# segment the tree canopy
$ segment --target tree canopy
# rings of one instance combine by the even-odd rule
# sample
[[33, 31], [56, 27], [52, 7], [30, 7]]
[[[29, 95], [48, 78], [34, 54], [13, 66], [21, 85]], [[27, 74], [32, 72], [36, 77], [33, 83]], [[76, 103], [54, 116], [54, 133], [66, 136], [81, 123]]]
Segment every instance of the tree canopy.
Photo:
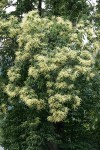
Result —
[[[28, 1], [21, 1], [17, 0], [16, 2], [10, 1], [0, 1], [0, 10], [2, 13], [0, 17], [0, 40], [1, 44], [0, 53], [0, 96], [0, 142], [6, 150], [67, 150], [99, 150], [100, 146], [99, 142], [100, 138], [100, 132], [99, 128], [100, 122], [100, 76], [99, 72], [100, 68], [99, 57], [99, 39], [100, 35], [99, 30], [99, 4], [94, 8], [84, 0], [80, 1], [68, 1], [62, 0], [59, 2], [50, 0]], [[5, 8], [10, 6], [16, 6], [16, 10], [8, 14], [5, 12]], [[43, 3], [45, 7], [42, 7]]]

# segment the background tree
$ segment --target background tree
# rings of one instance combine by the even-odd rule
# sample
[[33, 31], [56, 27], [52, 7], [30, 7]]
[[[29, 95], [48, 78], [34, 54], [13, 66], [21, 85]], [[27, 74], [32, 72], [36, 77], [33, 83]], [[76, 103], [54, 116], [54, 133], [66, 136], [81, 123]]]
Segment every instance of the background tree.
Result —
[[[19, 17], [20, 18], [22, 18], [22, 15], [25, 13], [27, 13], [32, 10], [38, 10], [39, 15], [46, 16], [53, 16], [51, 15], [59, 16], [63, 16], [68, 19], [69, 19], [73, 22], [75, 23], [78, 22], [81, 17], [88, 17], [86, 16], [90, 15], [90, 12], [93, 8], [93, 6], [92, 6], [90, 1], [88, 0], [60, 0], [62, 1], [54, 0], [29, 0], [31, 1], [23, 0], [18, 0], [14, 1], [11, 0], [7, 1], [6, 0], [5, 8], [12, 6], [15, 6], [15, 11], [11, 12], [12, 15], [15, 15]], [[44, 8], [43, 6], [44, 4]]]
[[[1, 122], [7, 119], [6, 118], [5, 116], [7, 112], [8, 114], [8, 109], [10, 105], [8, 97], [4, 91], [3, 88], [5, 84], [7, 84], [8, 79], [7, 78], [7, 72], [8, 68], [12, 66], [13, 64], [13, 63], [15, 56], [14, 54], [17, 48], [17, 44], [16, 37], [18, 34], [19, 27], [17, 18], [11, 17], [6, 19], [7, 15], [4, 15], [4, 13], [2, 17], [1, 15], [0, 22], [0, 111], [2, 118], [0, 118]], [[3, 129], [2, 124], [2, 122], [0, 126], [1, 126]], [[0, 135], [1, 137], [1, 133]]]
[[62, 1], [56, 0], [46, 0], [46, 11], [48, 15], [63, 16], [66, 18], [70, 19], [75, 25], [77, 21], [78, 22], [81, 17], [87, 17], [90, 13], [90, 11], [92, 8], [90, 4], [91, 3], [87, 3], [89, 2], [85, 0], [60, 0]]

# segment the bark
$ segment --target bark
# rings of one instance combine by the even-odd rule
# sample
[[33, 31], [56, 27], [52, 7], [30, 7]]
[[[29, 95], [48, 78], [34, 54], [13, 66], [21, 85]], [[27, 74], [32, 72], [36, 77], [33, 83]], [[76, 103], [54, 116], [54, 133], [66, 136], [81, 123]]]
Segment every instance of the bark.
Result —
[[42, 0], [39, 0], [38, 7], [39, 14], [41, 17], [42, 13]]

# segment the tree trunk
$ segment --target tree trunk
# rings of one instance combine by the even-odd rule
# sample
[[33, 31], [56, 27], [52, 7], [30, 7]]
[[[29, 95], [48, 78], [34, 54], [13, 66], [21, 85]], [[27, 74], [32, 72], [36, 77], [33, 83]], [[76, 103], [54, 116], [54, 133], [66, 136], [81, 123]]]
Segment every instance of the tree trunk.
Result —
[[53, 144], [55, 143], [48, 142], [48, 146], [49, 150], [59, 150], [57, 146], [58, 145]]
[[39, 0], [38, 7], [39, 14], [41, 17], [42, 13], [42, 0]]

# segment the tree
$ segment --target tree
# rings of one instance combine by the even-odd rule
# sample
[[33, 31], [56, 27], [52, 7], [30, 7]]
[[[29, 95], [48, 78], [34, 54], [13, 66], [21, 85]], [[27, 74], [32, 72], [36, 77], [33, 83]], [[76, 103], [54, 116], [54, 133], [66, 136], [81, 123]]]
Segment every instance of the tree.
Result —
[[2, 0], [1, 5], [1, 6], [6, 12], [6, 8], [8, 8], [12, 6], [15, 7], [15, 11], [12, 11], [8, 14], [12, 15], [11, 14], [18, 17], [20, 19], [22, 19], [22, 17], [24, 13], [27, 13], [32, 10], [36, 10], [34, 9], [38, 10], [39, 15], [41, 16], [42, 14], [42, 0], [37, 0], [39, 1], [35, 0], [28, 0], [30, 1], [24, 0], [15, 0], [17, 1], [11, 0], [7, 1], [7, 0], [4, 1]]
[[63, 16], [68, 19], [72, 21], [74, 25], [80, 20], [80, 17], [81, 19], [83, 17], [88, 18], [86, 17], [90, 15], [90, 11], [92, 8], [90, 4], [88, 4], [86, 0], [60, 0], [62, 1], [56, 0], [46, 0], [46, 8], [45, 10], [48, 15]]
[[[96, 76], [94, 52], [96, 50], [95, 41], [97, 45], [95, 37], [93, 39], [93, 27], [89, 23], [89, 21], [81, 21], [76, 27], [72, 27], [71, 22], [63, 19], [59, 17], [55, 17], [50, 20], [46, 18], [40, 18], [36, 12], [30, 12], [23, 20], [21, 24], [21, 31], [18, 37], [19, 49], [16, 53], [15, 61], [14, 62], [14, 66], [10, 68], [8, 72], [9, 82], [5, 89], [5, 90], [9, 96], [10, 101], [14, 102], [19, 100], [20, 104], [24, 102], [26, 106], [33, 110], [33, 116], [35, 120], [40, 120], [40, 126], [36, 125], [39, 129], [33, 128], [29, 135], [26, 139], [28, 145], [28, 149], [44, 149], [53, 148], [56, 144], [56, 149], [60, 148], [67, 149], [82, 149], [87, 148], [96, 149], [97, 147], [93, 145], [91, 147], [91, 142], [83, 143], [81, 139], [83, 135], [79, 134], [75, 135], [77, 130], [73, 130], [71, 134], [70, 129], [74, 129], [74, 123], [78, 124], [76, 127], [81, 124], [81, 130], [85, 137], [88, 135], [90, 137], [93, 126], [95, 126], [93, 115], [95, 112], [98, 100], [97, 99], [97, 94], [93, 84], [95, 81]], [[85, 35], [87, 35], [88, 41], [85, 45], [83, 41]], [[72, 135], [76, 136], [76, 141], [74, 141]], [[64, 135], [66, 137], [64, 141], [62, 140]], [[81, 141], [80, 146], [76, 143]], [[46, 130], [46, 124], [47, 126], [49, 130]], [[68, 146], [67, 147], [66, 142], [69, 142]], [[49, 131], [51, 131], [52, 134], [50, 135]], [[69, 126], [68, 130], [65, 129]], [[94, 45], [91, 47], [91, 43]], [[38, 143], [39, 140], [42, 143]]]
[[[45, 52], [47, 48], [48, 55], [54, 54], [54, 58], [50, 57], [56, 60], [56, 54], [55, 50], [57, 45], [61, 48], [62, 55], [59, 56], [59, 60], [58, 65], [62, 61], [61, 56], [66, 54], [62, 46], [66, 46], [67, 43], [69, 47], [73, 48], [76, 53], [83, 48], [86, 48], [86, 50], [90, 50], [90, 47], [93, 51], [98, 50], [98, 40], [92, 37], [93, 32], [92, 27], [88, 26], [89, 22], [84, 20], [90, 12], [89, 6], [85, 2], [87, 1], [70, 1], [66, 4], [64, 0], [57, 3], [54, 1], [45, 1], [45, 8], [41, 10], [41, 1], [31, 1], [28, 4], [26, 0], [22, 1], [18, 1], [14, 4], [6, 1], [2, 1], [3, 3], [2, 8], [0, 4], [1, 18], [1, 29], [0, 33], [2, 42], [3, 42], [0, 54], [2, 58], [0, 66], [2, 66], [2, 73], [0, 76], [0, 83], [1, 92], [0, 90], [1, 110], [5, 113], [2, 125], [3, 126], [4, 140], [2, 143], [6, 149], [15, 149], [19, 150], [28, 149], [26, 150], [33, 149], [31, 150], [38, 148], [39, 150], [44, 149], [70, 149], [78, 150], [91, 149], [98, 149], [97, 140], [99, 144], [99, 120], [98, 122], [99, 115], [97, 112], [99, 104], [100, 91], [98, 89], [100, 84], [98, 71], [99, 69], [93, 65], [93, 72], [96, 76], [88, 80], [83, 79], [86, 77], [88, 79], [88, 75], [78, 78], [75, 82], [75, 87], [79, 89], [80, 92], [78, 96], [82, 99], [80, 105], [75, 110], [72, 102], [68, 102], [68, 108], [70, 108], [68, 112], [67, 118], [57, 123], [46, 121], [48, 116], [52, 117], [53, 113], [49, 111], [53, 109], [48, 102], [47, 100], [45, 109], [40, 111], [36, 111], [36, 108], [32, 106], [29, 107], [19, 98], [20, 94], [13, 98], [9, 98], [3, 90], [4, 85], [8, 84], [7, 73], [8, 68], [14, 65], [14, 69], [22, 64], [21, 69], [19, 76], [24, 75], [17, 81], [16, 85], [20, 83], [20, 86], [31, 85], [30, 81], [35, 82], [33, 86], [36, 90], [39, 95], [39, 98], [44, 98], [46, 91], [43, 91], [46, 83], [44, 78], [45, 74], [35, 81], [32, 81], [32, 76], [28, 81], [24, 83], [28, 76], [28, 69], [30, 61], [28, 65], [29, 58], [16, 66], [17, 64], [13, 62], [15, 58], [15, 53], [18, 49], [18, 52], [22, 52], [23, 58], [25, 55], [23, 54], [24, 50], [24, 43], [28, 44], [28, 39], [30, 42], [33, 31], [34, 24], [36, 29], [35, 33], [41, 33], [41, 23], [42, 25], [43, 33], [47, 34], [45, 40], [43, 36], [38, 37], [36, 35], [36, 39], [49, 44], [46, 46], [41, 44], [36, 50], [40, 50], [42, 46], [43, 46]], [[21, 21], [23, 14], [33, 9], [40, 9], [40, 15], [44, 16], [49, 15], [51, 19], [51, 15], [60, 16], [64, 16], [64, 18], [68, 18], [76, 24], [75, 29], [73, 28], [65, 27], [64, 28], [63, 22], [66, 26], [66, 24], [62, 18], [55, 18], [60, 25], [61, 22], [61, 27], [56, 21], [54, 26], [54, 18], [51, 22], [47, 19], [43, 24], [41, 19], [37, 16], [40, 21], [40, 26], [34, 22], [31, 24], [31, 18], [28, 25], [24, 23], [20, 31], [19, 21]], [[82, 34], [86, 33], [87, 31], [89, 43], [82, 47], [82, 39], [78, 44], [79, 36], [81, 40], [82, 38]], [[11, 6], [9, 5], [16, 5], [16, 10], [8, 15], [3, 11], [5, 7]], [[19, 35], [21, 35], [23, 45], [19, 51], [18, 44], [17, 40]], [[59, 70], [51, 71], [54, 75], [54, 79], [50, 79], [55, 83], [57, 81], [54, 81]], [[82, 20], [79, 24], [79, 28], [80, 34], [75, 32], [77, 32], [77, 22], [82, 19]], [[19, 17], [18, 19], [12, 18], [7, 17], [12, 14]], [[47, 65], [49, 66], [48, 62], [50, 56], [43, 53], [47, 59]], [[47, 87], [56, 92], [58, 89], [55, 90], [55, 86]], [[45, 63], [44, 60], [37, 60], [38, 64]], [[50, 25], [50, 32], [47, 25], [53, 21], [53, 25]], [[99, 59], [96, 59], [96, 66], [98, 66]], [[28, 33], [27, 26], [32, 32]], [[65, 32], [60, 35], [58, 33], [63, 31]], [[75, 64], [71, 66], [72, 71], [73, 69]], [[78, 35], [78, 39], [76, 38], [74, 34]], [[74, 58], [72, 61], [73, 62], [77, 63]], [[32, 56], [37, 55], [32, 52]], [[70, 55], [69, 63], [72, 59]], [[65, 107], [67, 104], [61, 104]], [[69, 31], [69, 34], [65, 37], [65, 36]], [[90, 45], [94, 44], [94, 48]], [[43, 55], [39, 52], [39, 56]], [[73, 89], [69, 89], [70, 93]], [[71, 43], [69, 37], [71, 38], [72, 42]], [[55, 64], [55, 61], [50, 64]], [[98, 36], [99, 35], [99, 31], [97, 31]], [[27, 40], [23, 41], [25, 37]], [[49, 77], [53, 76], [51, 73]], [[69, 24], [72, 23], [68, 20]], [[76, 46], [73, 44], [78, 43]], [[97, 16], [97, 22], [98, 20], [98, 14]], [[26, 19], [26, 23], [29, 21]], [[57, 51], [61, 51], [58, 48]], [[30, 51], [28, 55], [31, 55]], [[60, 84], [57, 86], [61, 86], [61, 82]], [[68, 86], [70, 87], [71, 82]], [[49, 73], [47, 71], [47, 76]], [[72, 101], [74, 102], [74, 97]], [[82, 12], [80, 12], [82, 8]], [[45, 27], [47, 26], [47, 30]], [[64, 41], [68, 41], [66, 43]], [[82, 24], [87, 23], [84, 25]]]
[[[21, 1], [23, 0], [18, 0], [15, 2], [11, 0], [9, 0], [9, 2], [6, 1], [5, 7], [6, 9], [6, 7], [15, 6], [15, 11], [11, 12], [11, 14], [16, 16], [20, 18], [21, 19], [23, 15], [23, 14], [27, 13], [32, 10], [37, 10], [40, 16], [49, 16], [51, 17], [52, 15], [59, 16], [63, 16], [68, 19], [72, 21], [74, 25], [80, 20], [80, 18], [84, 17], [87, 18], [90, 14], [90, 12], [93, 8], [90, 2], [86, 0], [60, 0], [62, 1], [54, 0], [37, 0], [39, 1], [35, 0], [28, 0], [30, 1], [25, 0]], [[42, 6], [43, 2], [45, 7], [43, 9]]]
[[[14, 54], [18, 46], [16, 39], [17, 35], [18, 35], [19, 29], [18, 19], [14, 17], [8, 17], [8, 15], [3, 11], [2, 12], [3, 8], [4, 7], [7, 5], [2, 5], [1, 1], [0, 4], [1, 4], [0, 6], [4, 6], [3, 7], [0, 7], [0, 11], [2, 11], [1, 17], [0, 15], [0, 116], [3, 116], [1, 117], [0, 118], [0, 130], [2, 131], [2, 135], [1, 133], [0, 136], [1, 140], [3, 135], [4, 130], [2, 125], [4, 120], [5, 120], [5, 114], [8, 112], [9, 102], [7, 94], [4, 92], [3, 88], [5, 84], [7, 84], [8, 79], [7, 78], [7, 72], [8, 68], [12, 66], [13, 65], [14, 57], [15, 59], [15, 54]], [[3, 141], [2, 142], [3, 144]]]

